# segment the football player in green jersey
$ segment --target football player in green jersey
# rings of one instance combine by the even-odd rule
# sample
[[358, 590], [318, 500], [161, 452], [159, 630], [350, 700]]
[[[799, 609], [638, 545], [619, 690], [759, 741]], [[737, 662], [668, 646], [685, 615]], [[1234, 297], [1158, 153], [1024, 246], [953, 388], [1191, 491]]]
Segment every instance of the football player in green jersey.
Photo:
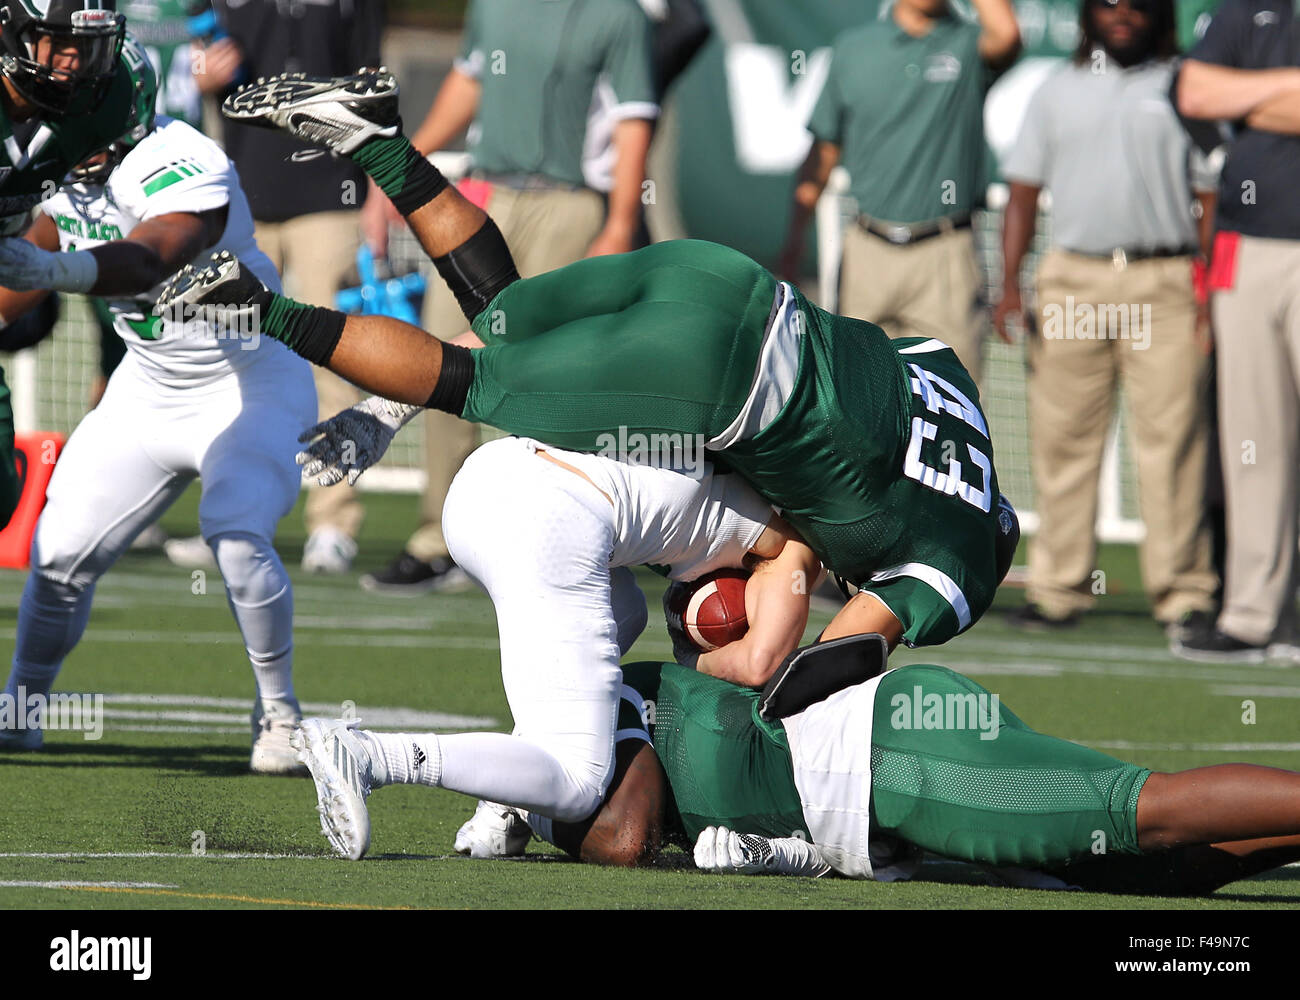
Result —
[[[750, 259], [725, 247], [692, 240], [658, 244], [631, 254], [594, 258], [521, 282], [495, 223], [452, 188], [400, 133], [394, 79], [382, 70], [331, 80], [285, 75], [242, 89], [225, 102], [224, 113], [237, 120], [288, 130], [358, 161], [394, 201], [460, 302], [474, 330], [471, 341], [443, 346], [415, 327], [377, 317], [347, 317], [271, 295], [229, 258], [181, 272], [159, 299], [161, 308], [258, 308], [264, 333], [356, 383], [409, 406], [377, 416], [371, 400], [321, 426], [306, 472], [336, 479], [376, 461], [400, 425], [426, 405], [575, 451], [627, 452], [638, 439], [685, 438], [712, 451], [718, 463], [741, 474], [791, 522], [829, 568], [860, 588], [827, 637], [871, 630], [912, 645], [940, 643], [969, 627], [988, 607], [999, 580], [995, 552], [998, 536], [1014, 529], [1014, 513], [1001, 504], [988, 431], [974, 384], [951, 350], [938, 341], [890, 341], [877, 326], [823, 312]], [[346, 471], [340, 459], [363, 434], [376, 445]]]
[[[1226, 764], [1173, 773], [1157, 773], [1030, 729], [997, 698], [970, 679], [937, 665], [907, 665], [835, 694], [781, 720], [762, 719], [759, 694], [671, 663], [626, 664], [618, 727], [628, 736], [619, 745], [620, 769], [603, 810], [582, 825], [538, 824], [562, 849], [593, 862], [626, 865], [646, 862], [664, 837], [695, 849], [696, 865], [706, 870], [747, 874], [836, 874], [890, 881], [914, 875], [921, 852], [993, 868], [1014, 884], [1043, 887], [1074, 885], [1098, 891], [1185, 894], [1205, 891], [1300, 859], [1300, 773], [1248, 764]], [[496, 821], [502, 829], [519, 826], [521, 816], [515, 812]], [[514, 853], [521, 853], [527, 837], [513, 837]], [[481, 808], [474, 821], [484, 825], [493, 818]]]
[[[70, 169], [117, 138], [114, 133], [131, 102], [132, 83], [120, 60], [126, 20], [112, 10], [112, 0], [5, 0], [0, 3], [0, 237], [18, 236], [28, 227], [35, 204], [55, 192]], [[0, 523], [8, 523], [21, 489], [13, 463], [13, 429], [9, 393], [0, 369]]]

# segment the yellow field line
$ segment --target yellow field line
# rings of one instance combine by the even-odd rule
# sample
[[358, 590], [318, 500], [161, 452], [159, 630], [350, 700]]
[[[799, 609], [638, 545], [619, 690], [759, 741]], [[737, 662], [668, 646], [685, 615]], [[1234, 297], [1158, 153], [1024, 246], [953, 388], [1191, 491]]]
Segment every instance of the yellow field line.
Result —
[[194, 893], [171, 890], [159, 890], [118, 887], [114, 888], [104, 887], [66, 886], [67, 891], [100, 892], [108, 892], [229, 901], [276, 905], [339, 909], [413, 909], [408, 906], [378, 906], [366, 904], [337, 903], [303, 900], [251, 897], [241, 895], [210, 893]]

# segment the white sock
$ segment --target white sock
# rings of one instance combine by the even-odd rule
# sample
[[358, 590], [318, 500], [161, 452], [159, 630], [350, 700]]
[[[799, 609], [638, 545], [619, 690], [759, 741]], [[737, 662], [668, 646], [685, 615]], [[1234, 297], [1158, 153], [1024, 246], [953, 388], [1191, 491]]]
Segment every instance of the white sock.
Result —
[[419, 784], [435, 787], [440, 785], [442, 768], [442, 755], [439, 738], [436, 734], [403, 734], [381, 733], [362, 730], [357, 733], [371, 753], [380, 756], [387, 769], [387, 783]]

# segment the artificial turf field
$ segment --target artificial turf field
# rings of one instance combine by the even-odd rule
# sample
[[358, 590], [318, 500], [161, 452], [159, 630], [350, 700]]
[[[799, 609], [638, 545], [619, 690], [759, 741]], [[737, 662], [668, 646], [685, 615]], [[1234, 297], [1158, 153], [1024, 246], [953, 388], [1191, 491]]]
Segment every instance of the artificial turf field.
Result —
[[[920, 880], [906, 884], [699, 875], [675, 850], [651, 870], [607, 870], [571, 863], [536, 840], [524, 860], [472, 861], [452, 854], [453, 835], [475, 804], [454, 793], [421, 787], [385, 787], [371, 799], [372, 845], [361, 864], [335, 859], [320, 832], [310, 779], [253, 777], [246, 772], [253, 680], [216, 571], [201, 579], [155, 555], [131, 553], [100, 583], [87, 635], [65, 664], [55, 690], [105, 693], [105, 731], [97, 742], [68, 731], [49, 732], [43, 752], [0, 756], [0, 908], [113, 909], [446, 907], [451, 908], [741, 908], [1228, 909], [1293, 907], [1300, 902], [1300, 868], [1287, 868], [1229, 886], [1209, 898], [1187, 899], [1015, 890], [977, 883], [957, 866], [929, 865]], [[1196, 666], [1172, 658], [1141, 597], [1133, 549], [1107, 546], [1099, 556], [1107, 590], [1084, 626], [1057, 636], [1026, 638], [1002, 625], [1000, 612], [1022, 600], [1018, 591], [1004, 589], [998, 604], [972, 632], [936, 650], [896, 653], [895, 662], [938, 662], [976, 677], [1031, 726], [1158, 769], [1178, 769], [1233, 760], [1300, 769], [1300, 733], [1294, 721], [1300, 678], [1296, 666]], [[410, 497], [370, 495], [356, 571], [345, 578], [304, 576], [297, 566], [303, 540], [301, 505], [282, 522], [278, 543], [296, 585], [296, 688], [308, 714], [337, 715], [349, 700], [369, 727], [393, 729], [510, 728], [497, 667], [495, 620], [490, 603], [479, 591], [390, 599], [361, 591], [356, 577], [393, 557], [415, 524], [416, 502]], [[669, 658], [668, 640], [656, 613], [662, 583], [648, 572], [641, 580], [652, 608], [651, 625], [632, 659]], [[24, 572], [1, 571], [0, 631], [11, 646]], [[193, 533], [198, 493], [192, 488], [162, 522], [176, 536]], [[809, 627], [814, 635], [829, 617], [818, 611]]]

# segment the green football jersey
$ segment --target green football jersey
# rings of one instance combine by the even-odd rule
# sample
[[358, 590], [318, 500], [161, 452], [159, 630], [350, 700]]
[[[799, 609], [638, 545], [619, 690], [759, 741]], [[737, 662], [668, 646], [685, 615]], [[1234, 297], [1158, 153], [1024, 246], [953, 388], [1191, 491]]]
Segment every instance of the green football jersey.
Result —
[[997, 587], [996, 548], [999, 491], [988, 430], [974, 382], [951, 350], [937, 340], [890, 339], [875, 324], [834, 315], [811, 305], [796, 291], [806, 328], [794, 391], [776, 419], [754, 437], [731, 445], [722, 458], [774, 502], [801, 534], [835, 571], [881, 600], [902, 623], [904, 642], [913, 646], [940, 644], [970, 626], [989, 607]]
[[120, 136], [129, 113], [133, 95], [132, 81], [123, 56], [106, 97], [93, 112], [53, 118], [38, 112], [36, 117], [15, 127], [4, 104], [0, 100], [0, 236], [12, 236], [22, 233], [30, 221], [32, 209], [44, 198], [51, 196], [62, 184], [70, 169], [92, 154], [106, 147]]
[[[624, 664], [624, 693], [619, 712], [638, 711], [668, 778], [671, 796], [665, 824], [670, 838], [692, 845], [704, 827], [715, 826], [771, 837], [808, 837], [788, 743], [782, 725], [764, 722], [757, 715], [759, 692], [721, 681], [671, 663], [644, 663]], [[620, 714], [619, 731], [630, 731], [638, 722], [628, 714]], [[632, 706], [629, 692], [634, 692], [638, 705]]]
[[460, 416], [576, 451], [608, 451], [621, 434], [697, 434], [717, 465], [739, 473], [795, 526], [828, 568], [879, 597], [899, 619], [908, 645], [940, 644], [971, 625], [988, 608], [997, 585], [998, 487], [989, 435], [975, 385], [952, 351], [937, 340], [890, 340], [878, 326], [819, 310], [742, 253], [707, 241], [665, 241], [632, 253], [593, 258], [509, 285], [473, 321], [473, 329], [488, 346], [476, 353], [473, 381]]

